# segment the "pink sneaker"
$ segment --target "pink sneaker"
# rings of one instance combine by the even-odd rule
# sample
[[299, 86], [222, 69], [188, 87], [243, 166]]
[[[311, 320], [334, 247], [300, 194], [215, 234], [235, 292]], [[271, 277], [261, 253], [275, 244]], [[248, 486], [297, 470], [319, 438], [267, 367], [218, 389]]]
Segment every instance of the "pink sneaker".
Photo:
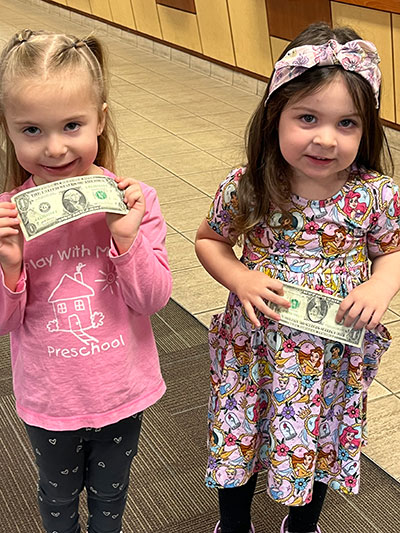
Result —
[[[288, 517], [286, 516], [283, 521], [281, 526], [280, 533], [287, 533], [287, 531], [288, 531], [286, 526]], [[318, 525], [315, 533], [322, 533]]]
[[[218, 521], [216, 525], [213, 533], [220, 533], [220, 529], [219, 527], [220, 521]], [[250, 533], [255, 533], [255, 529], [253, 525], [254, 524], [251, 524], [251, 528], [249, 532]]]

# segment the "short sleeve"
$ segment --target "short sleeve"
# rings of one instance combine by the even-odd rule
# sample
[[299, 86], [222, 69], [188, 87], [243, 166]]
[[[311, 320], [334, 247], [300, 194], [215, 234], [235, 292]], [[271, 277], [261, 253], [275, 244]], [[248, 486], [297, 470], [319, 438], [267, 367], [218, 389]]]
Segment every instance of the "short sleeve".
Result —
[[373, 259], [375, 257], [396, 251], [400, 251], [400, 195], [398, 187], [391, 178], [386, 178], [380, 185], [376, 193], [376, 209], [370, 214], [369, 221], [370, 224], [367, 238], [368, 254], [369, 258]]
[[232, 225], [234, 218], [238, 212], [238, 199], [237, 192], [238, 182], [245, 170], [242, 168], [231, 171], [227, 178], [220, 184], [210, 208], [207, 218], [208, 223], [212, 229], [220, 235], [228, 239], [230, 239], [232, 235]]

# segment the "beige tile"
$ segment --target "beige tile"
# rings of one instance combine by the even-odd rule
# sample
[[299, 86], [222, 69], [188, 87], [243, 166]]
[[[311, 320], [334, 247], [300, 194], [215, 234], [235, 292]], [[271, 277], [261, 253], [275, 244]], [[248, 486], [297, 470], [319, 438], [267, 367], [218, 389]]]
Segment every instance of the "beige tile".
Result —
[[374, 380], [370, 386], [368, 390], [368, 405], [373, 401], [392, 394], [392, 392], [382, 385], [380, 384], [378, 380]]
[[225, 165], [220, 160], [200, 150], [192, 150], [194, 151], [177, 154], [162, 154], [155, 156], [154, 160], [169, 171], [179, 175], [192, 172], [207, 171], [207, 170], [222, 169]]
[[368, 446], [364, 449], [364, 453], [390, 474], [396, 478], [400, 478], [400, 434], [399, 430], [400, 418], [400, 399], [393, 395], [372, 402], [369, 406], [368, 422], [369, 438]]
[[164, 205], [178, 200], [183, 201], [200, 198], [208, 198], [203, 192], [194, 187], [179, 178], [179, 177], [172, 175], [160, 177], [148, 178], [145, 182], [156, 189], [161, 205]]
[[166, 244], [169, 260], [170, 267], [172, 272], [178, 271], [182, 271], [199, 266], [199, 262], [195, 253], [193, 243], [177, 232], [176, 234], [168, 235], [166, 240]]
[[400, 320], [400, 316], [396, 313], [390, 309], [388, 309], [382, 318], [381, 322], [386, 325], [394, 322]]
[[206, 197], [204, 198], [200, 198], [189, 200], [173, 202], [162, 204], [162, 211], [167, 223], [178, 231], [181, 232], [192, 230], [197, 230], [198, 227], [207, 214], [210, 203], [210, 199]]
[[188, 102], [180, 104], [182, 108], [183, 108], [197, 116], [204, 116], [216, 113], [230, 112], [234, 112], [237, 110], [233, 106], [220, 100], [214, 99], [210, 97], [206, 98], [203, 97], [203, 99], [199, 101]]
[[208, 328], [210, 325], [211, 319], [214, 314], [220, 313], [224, 311], [224, 306], [220, 308], [209, 311], [195, 314], [196, 318], [197, 318]]
[[400, 358], [398, 357], [400, 346], [400, 322], [396, 322], [388, 326], [388, 328], [393, 338], [391, 346], [387, 352], [383, 355], [378, 372], [377, 377], [378, 381], [392, 392], [400, 392]]
[[189, 230], [191, 231], [186, 231], [182, 232], [182, 234], [186, 239], [190, 240], [193, 244], [195, 243], [195, 239], [197, 231], [195, 230]]
[[218, 187], [221, 182], [226, 178], [228, 174], [233, 168], [227, 165], [220, 169], [204, 172], [199, 172], [186, 174], [182, 174], [180, 177], [186, 181], [199, 189], [204, 192], [208, 195], [213, 198], [215, 195]]
[[188, 118], [174, 118], [170, 119], [167, 117], [160, 117], [154, 119], [154, 123], [162, 127], [168, 131], [181, 136], [183, 134], [190, 132], [206, 131], [210, 130], [215, 129], [215, 125], [211, 123], [211, 122], [200, 117], [191, 116]]
[[243, 147], [228, 147], [224, 149], [210, 149], [209, 153], [227, 165], [231, 166], [232, 168], [245, 165], [247, 159], [246, 153]]
[[178, 137], [167, 132], [164, 136], [159, 138], [145, 139], [139, 139], [135, 140], [135, 149], [153, 159], [161, 155], [173, 153], [178, 154], [185, 152], [193, 151], [194, 147], [193, 145]]
[[212, 278], [208, 274], [202, 266], [187, 270], [174, 272], [174, 281], [172, 297], [191, 313], [195, 314], [224, 306], [227, 300], [228, 292], [225, 288]]
[[235, 107], [239, 107], [239, 104], [243, 98], [246, 102], [250, 98], [255, 104], [259, 97], [255, 95], [249, 95], [249, 93], [242, 90], [236, 87], [229, 85], [223, 85], [218, 87], [203, 88], [202, 92], [208, 96], [216, 98], [225, 102]]
[[400, 293], [398, 293], [393, 299], [390, 304], [389, 309], [400, 315]]
[[138, 158], [136, 157], [132, 158], [119, 156], [117, 160], [117, 170], [119, 175], [130, 176], [140, 181], [143, 181], [151, 185], [150, 180], [156, 178], [167, 176], [173, 176], [166, 169], [147, 158]]
[[205, 132], [199, 132], [187, 133], [182, 136], [185, 140], [208, 152], [211, 150], [223, 149], [229, 147], [240, 149], [243, 147], [243, 139], [230, 132], [220, 128], [215, 128]]
[[162, 119], [166, 121], [173, 119], [180, 119], [178, 118], [186, 119], [192, 116], [188, 111], [183, 108], [162, 100], [160, 102], [155, 104], [141, 107], [135, 111], [141, 116], [157, 123]]
[[235, 128], [244, 127], [247, 123], [249, 119], [249, 114], [243, 111], [237, 110], [237, 111], [226, 113], [221, 113], [210, 115], [204, 115], [203, 118], [215, 124], [231, 131], [231, 128]]

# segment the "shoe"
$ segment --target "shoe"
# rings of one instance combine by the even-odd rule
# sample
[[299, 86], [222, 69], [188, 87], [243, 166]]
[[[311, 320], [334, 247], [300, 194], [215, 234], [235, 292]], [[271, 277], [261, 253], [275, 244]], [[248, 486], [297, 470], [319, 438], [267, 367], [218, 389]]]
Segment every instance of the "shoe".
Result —
[[[286, 526], [287, 522], [288, 516], [286, 516], [283, 521], [281, 526], [280, 533], [287, 533], [287, 531], [288, 531]], [[317, 524], [317, 528], [315, 533], [321, 533], [321, 531], [318, 525]]]
[[[220, 526], [219, 528], [220, 521], [218, 521], [216, 525], [213, 533], [220, 533]], [[252, 523], [251, 525], [251, 529], [250, 527], [249, 533], [255, 533], [255, 529]]]

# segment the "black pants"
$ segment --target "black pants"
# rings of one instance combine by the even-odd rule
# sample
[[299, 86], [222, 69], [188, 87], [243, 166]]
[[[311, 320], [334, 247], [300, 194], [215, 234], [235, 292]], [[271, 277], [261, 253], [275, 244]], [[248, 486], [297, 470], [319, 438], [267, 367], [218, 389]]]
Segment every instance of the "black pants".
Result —
[[[221, 533], [248, 533], [250, 529], [251, 519], [251, 505], [256, 485], [257, 477], [255, 473], [245, 485], [233, 488], [219, 489], [220, 525]], [[288, 527], [288, 531], [292, 533], [307, 533], [316, 531], [317, 523], [321, 512], [327, 489], [327, 485], [316, 481], [314, 484], [313, 497], [310, 503], [300, 507], [289, 507]]]
[[44, 429], [26, 425], [27, 432], [33, 448], [39, 472], [38, 495], [39, 507], [44, 527], [47, 533], [79, 533], [80, 529], [78, 512], [79, 496], [84, 487], [86, 487], [89, 518], [88, 533], [120, 533], [127, 495], [131, 462], [136, 454], [141, 425], [142, 412], [117, 423], [97, 429], [85, 428], [74, 431], [48, 431]]

